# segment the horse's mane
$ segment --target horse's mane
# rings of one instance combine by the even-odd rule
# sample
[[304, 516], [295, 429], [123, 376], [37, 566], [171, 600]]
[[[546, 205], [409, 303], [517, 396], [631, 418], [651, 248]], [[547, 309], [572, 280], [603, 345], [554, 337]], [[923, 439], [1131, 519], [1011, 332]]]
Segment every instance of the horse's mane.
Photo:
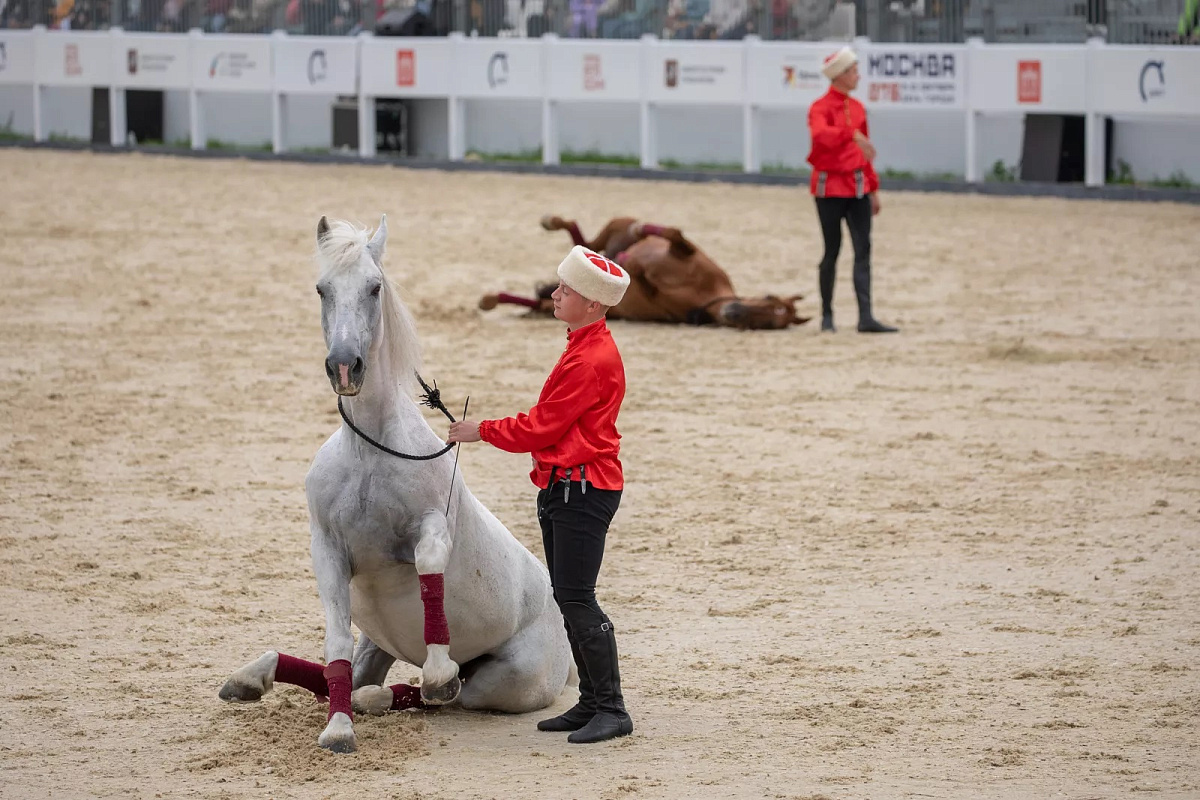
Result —
[[[402, 389], [411, 396], [417, 389], [416, 374], [421, 368], [421, 352], [414, 322], [409, 310], [402, 301], [396, 288], [383, 270], [381, 263], [375, 262], [382, 276], [381, 308], [385, 339], [381, 352], [390, 359], [398, 374]], [[322, 269], [321, 276], [347, 270], [357, 265], [373, 233], [365, 227], [342, 220], [328, 220], [329, 230], [325, 236], [319, 237], [317, 245], [317, 259]]]

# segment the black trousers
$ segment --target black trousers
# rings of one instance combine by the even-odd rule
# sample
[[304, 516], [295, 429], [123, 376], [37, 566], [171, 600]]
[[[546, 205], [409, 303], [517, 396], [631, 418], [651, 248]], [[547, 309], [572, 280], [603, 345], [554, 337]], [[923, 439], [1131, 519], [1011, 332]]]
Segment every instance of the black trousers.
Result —
[[864, 308], [870, 313], [871, 284], [870, 271], [872, 218], [870, 196], [866, 195], [860, 198], [846, 197], [827, 198], [819, 197], [815, 199], [824, 242], [824, 253], [819, 269], [819, 277], [823, 316], [831, 314], [836, 272], [836, 263], [842, 244], [842, 219], [846, 220], [854, 252], [853, 280], [861, 315]]
[[619, 505], [622, 492], [618, 490], [601, 490], [589, 484], [585, 493], [578, 481], [569, 483], [569, 492], [564, 493], [564, 483], [560, 482], [540, 491], [537, 498], [538, 514], [546, 560], [556, 601], [561, 608], [566, 603], [576, 603], [586, 606], [598, 614], [603, 613], [597, 603], [595, 592], [596, 582], [602, 561], [607, 531]]

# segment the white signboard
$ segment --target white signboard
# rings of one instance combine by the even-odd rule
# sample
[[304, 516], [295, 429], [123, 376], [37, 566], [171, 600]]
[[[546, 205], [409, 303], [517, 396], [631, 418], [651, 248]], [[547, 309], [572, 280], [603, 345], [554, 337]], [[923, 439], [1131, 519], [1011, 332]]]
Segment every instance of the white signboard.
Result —
[[192, 63], [192, 74], [195, 88], [200, 91], [252, 91], [269, 92], [271, 88], [271, 46], [270, 37], [244, 34], [233, 36], [210, 36], [198, 37], [193, 40]]
[[1087, 55], [1084, 48], [1042, 45], [1036, 47], [997, 45], [972, 49], [969, 82], [973, 108], [984, 112], [1081, 113], [1085, 111], [1087, 83]]
[[604, 42], [600, 48], [590, 41], [562, 40], [552, 44], [549, 50], [549, 93], [552, 98], [572, 100], [639, 100], [641, 79], [640, 62], [642, 46], [636, 42]]
[[276, 39], [274, 70], [276, 88], [283, 93], [352, 94], [357, 91], [357, 41], [352, 38], [289, 37]]
[[33, 34], [29, 32], [7, 31], [0, 31], [0, 84], [23, 84], [30, 85], [34, 83], [35, 67], [35, 54]]
[[902, 45], [868, 45], [858, 48], [860, 83], [855, 96], [869, 107], [880, 108], [892, 107], [911, 108], [964, 108], [965, 93], [966, 51], [965, 46], [945, 45]]
[[543, 72], [542, 61], [544, 46], [541, 41], [473, 38], [460, 42], [455, 58], [459, 79], [459, 95], [471, 97], [511, 97], [538, 98], [542, 96]]
[[740, 43], [713, 42], [693, 45], [664, 44], [655, 46], [649, 65], [649, 73], [642, 78], [648, 83], [649, 98], [655, 102], [665, 103], [722, 104], [739, 103], [743, 102], [744, 76], [744, 46]]
[[750, 47], [747, 74], [749, 91], [753, 104], [769, 106], [792, 106], [807, 107], [829, 90], [829, 82], [820, 71], [825, 57], [830, 51], [830, 45], [790, 43], [766, 43]]
[[36, 51], [37, 74], [40, 82], [45, 85], [105, 86], [111, 82], [111, 37], [107, 32], [73, 33], [53, 31], [41, 36]]
[[453, 55], [454, 40], [442, 38], [367, 37], [362, 41], [361, 64], [361, 77], [362, 90], [367, 96], [382, 97], [447, 97], [453, 94], [456, 67]]
[[1140, 47], [1111, 46], [1099, 49], [1090, 56], [1092, 99], [1096, 112], [1113, 114], [1164, 115], [1200, 115], [1200, 48], [1178, 47]]
[[131, 33], [116, 37], [113, 42], [111, 55], [114, 83], [122, 88], [182, 89], [190, 87], [191, 78], [190, 39], [186, 34], [172, 34]]

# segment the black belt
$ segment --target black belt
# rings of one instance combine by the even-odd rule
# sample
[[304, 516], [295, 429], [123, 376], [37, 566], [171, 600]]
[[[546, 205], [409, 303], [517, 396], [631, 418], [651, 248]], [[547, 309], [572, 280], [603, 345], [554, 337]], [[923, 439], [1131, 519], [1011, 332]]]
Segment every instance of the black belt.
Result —
[[[569, 502], [569, 490], [572, 478], [572, 473], [575, 467], [567, 467], [564, 476], [561, 480], [564, 484], [564, 503]], [[579, 473], [579, 481], [581, 484], [581, 494], [586, 494], [586, 488], [587, 484], [585, 474], [585, 464], [578, 467]], [[558, 480], [557, 478], [559, 466], [552, 466], [547, 489], [551, 489]]]

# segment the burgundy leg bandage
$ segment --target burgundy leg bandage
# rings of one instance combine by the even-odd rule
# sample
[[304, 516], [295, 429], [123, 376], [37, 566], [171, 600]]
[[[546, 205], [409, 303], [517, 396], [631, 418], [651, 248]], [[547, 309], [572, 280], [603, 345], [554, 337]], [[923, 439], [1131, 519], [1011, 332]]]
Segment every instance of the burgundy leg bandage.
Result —
[[424, 636], [426, 644], [450, 645], [450, 637], [447, 620], [444, 611], [444, 575], [440, 573], [419, 575], [421, 594], [424, 607]]
[[275, 682], [295, 685], [308, 690], [320, 697], [327, 697], [329, 692], [322, 665], [294, 657], [279, 652], [274, 678]]
[[413, 708], [425, 708], [426, 706], [421, 699], [419, 687], [402, 683], [387, 687], [392, 691], [393, 699], [390, 709], [397, 711]]
[[496, 295], [499, 303], [520, 305], [535, 309], [539, 307], [540, 301], [536, 299], [532, 299], [506, 293], [502, 292]]
[[331, 662], [324, 670], [323, 675], [328, 686], [329, 708], [328, 718], [339, 712], [344, 713], [353, 720], [351, 701], [352, 681], [351, 663], [347, 660], [341, 659]]
[[572, 240], [573, 244], [583, 246], [587, 244], [582, 235], [576, 222], [570, 222], [567, 228]]

